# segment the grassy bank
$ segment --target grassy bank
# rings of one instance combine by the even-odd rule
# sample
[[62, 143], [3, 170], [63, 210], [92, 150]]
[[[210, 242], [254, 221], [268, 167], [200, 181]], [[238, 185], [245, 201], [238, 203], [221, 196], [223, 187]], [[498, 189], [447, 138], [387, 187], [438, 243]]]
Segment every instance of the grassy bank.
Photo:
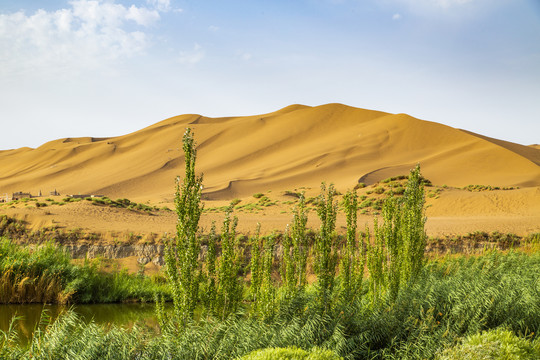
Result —
[[[34, 335], [30, 348], [21, 348], [17, 343], [15, 333], [0, 335], [0, 358], [11, 359], [29, 358], [38, 359], [98, 359], [160, 359], [223, 359], [238, 358], [258, 349], [297, 347], [308, 351], [316, 347], [330, 350], [341, 357], [354, 359], [475, 359], [486, 353], [503, 354], [505, 350], [516, 356], [503, 359], [534, 359], [540, 357], [540, 284], [537, 277], [540, 272], [540, 254], [509, 253], [505, 254], [494, 252], [483, 256], [442, 259], [428, 263], [415, 282], [404, 288], [395, 299], [385, 296], [373, 303], [367, 295], [349, 304], [334, 302], [327, 312], [321, 312], [315, 287], [311, 286], [290, 300], [278, 295], [275, 315], [265, 319], [252, 316], [243, 309], [224, 320], [208, 315], [198, 322], [191, 322], [181, 329], [173, 321], [162, 327], [160, 334], [153, 334], [141, 326], [128, 330], [118, 328], [106, 329], [93, 324], [86, 324], [74, 314], [69, 314]], [[363, 294], [367, 294], [371, 285], [367, 281], [362, 288]]]
[[161, 281], [142, 276], [128, 274], [126, 270], [110, 273], [101, 272], [97, 263], [88, 261], [81, 265], [75, 265], [71, 263], [69, 254], [53, 244], [48, 244], [38, 247], [33, 250], [14, 244], [6, 238], [0, 238], [0, 303], [87, 303], [115, 302], [128, 301], [152, 301], [156, 293], [168, 298], [170, 293], [168, 287]]

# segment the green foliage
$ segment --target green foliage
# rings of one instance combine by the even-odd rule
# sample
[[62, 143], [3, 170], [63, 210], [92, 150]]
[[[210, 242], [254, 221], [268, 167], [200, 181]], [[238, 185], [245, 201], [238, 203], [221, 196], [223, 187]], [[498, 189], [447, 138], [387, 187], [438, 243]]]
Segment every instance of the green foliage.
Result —
[[230, 204], [233, 207], [239, 204], [239, 203], [243, 200], [236, 198], [232, 200]]
[[284, 197], [285, 196], [290, 196], [299, 199], [302, 193], [294, 191], [287, 190], [283, 192]]
[[294, 254], [293, 251], [294, 251], [290, 233], [289, 232], [289, 228], [288, 225], [282, 239], [282, 244], [283, 254], [281, 268], [281, 276], [283, 284], [283, 291], [285, 300], [288, 300], [295, 296], [296, 288], [298, 281], [297, 277], [298, 275], [295, 270]]
[[417, 277], [425, 262], [424, 257], [426, 242], [426, 235], [424, 229], [425, 219], [424, 207], [425, 201], [423, 180], [420, 174], [420, 168], [418, 164], [411, 172], [402, 198], [389, 197], [384, 202], [382, 209], [383, 222], [380, 226], [376, 218], [374, 225], [375, 236], [374, 243], [369, 250], [368, 259], [368, 267], [370, 272], [372, 301], [375, 301], [381, 297], [383, 293], [388, 292], [391, 299], [395, 299], [401, 287], [406, 285]]
[[427, 237], [424, 228], [426, 220], [424, 207], [425, 201], [423, 184], [423, 180], [420, 173], [420, 166], [418, 165], [410, 173], [402, 200], [401, 225], [401, 237], [403, 244], [404, 257], [402, 278], [406, 281], [416, 278], [425, 263], [424, 254]]
[[389, 183], [393, 181], [403, 180], [407, 179], [407, 176], [405, 175], [401, 175], [397, 176], [391, 177], [381, 181], [381, 183]]
[[533, 244], [540, 244], [540, 233], [532, 233], [527, 236], [526, 241], [527, 241]]
[[305, 350], [294, 347], [288, 347], [286, 348], [268, 348], [255, 351], [238, 359], [241, 360], [285, 360], [289, 359], [292, 360], [339, 360], [343, 359], [330, 350], [321, 349], [316, 347], [312, 348], [309, 352]]
[[207, 240], [208, 248], [205, 260], [206, 280], [206, 286], [203, 286], [202, 290], [204, 291], [201, 295], [206, 312], [215, 313], [216, 309], [216, 297], [217, 287], [216, 283], [217, 279], [216, 263], [217, 255], [217, 239], [215, 222], [212, 222], [211, 228]]
[[192, 319], [198, 300], [198, 289], [201, 269], [198, 260], [200, 249], [200, 242], [197, 236], [199, 220], [203, 209], [201, 202], [202, 186], [202, 176], [195, 176], [195, 170], [196, 154], [195, 143], [191, 129], [187, 128], [183, 138], [183, 147], [185, 158], [185, 175], [181, 185], [178, 176], [176, 182], [175, 204], [177, 216], [177, 222], [175, 244], [168, 243], [166, 248], [165, 259], [166, 270], [171, 286], [176, 317], [184, 324]]
[[[134, 211], [143, 211], [149, 213], [161, 210], [157, 206], [152, 206], [140, 203], [133, 202], [126, 198], [121, 198], [114, 200], [112, 200], [107, 197], [97, 198], [99, 197], [88, 197], [84, 199], [90, 201], [91, 201], [93, 205], [106, 206], [117, 208], [123, 208], [128, 209]], [[163, 210], [170, 210], [165, 207], [161, 209]]]
[[4, 236], [8, 238], [23, 238], [27, 236], [29, 232], [26, 227], [25, 222], [14, 218], [9, 217], [6, 215], [0, 215], [0, 237]]
[[260, 292], [262, 280], [262, 267], [261, 250], [260, 227], [260, 223], [258, 223], [256, 232], [255, 236], [251, 240], [251, 258], [250, 262], [251, 276], [250, 293], [251, 291], [251, 300], [256, 304]]
[[253, 309], [261, 319], [265, 320], [272, 319], [275, 314], [277, 305], [276, 302], [276, 287], [273, 281], [272, 277], [274, 258], [275, 236], [270, 236], [264, 239], [263, 237], [260, 267], [261, 265], [260, 287], [256, 298], [253, 304]]
[[321, 194], [319, 195], [318, 208], [317, 212], [321, 222], [320, 230], [315, 242], [315, 246], [314, 250], [315, 254], [314, 269], [317, 276], [317, 286], [322, 309], [327, 312], [331, 306], [331, 297], [334, 285], [337, 260], [337, 256], [334, 243], [335, 235], [335, 225], [337, 213], [337, 201], [334, 202], [335, 190], [332, 184], [327, 187], [324, 183], [321, 186]]
[[[173, 324], [164, 324], [157, 337], [137, 325], [131, 329], [105, 328], [91, 323], [86, 324], [71, 313], [34, 335], [30, 348], [21, 348], [13, 331], [0, 335], [0, 359], [84, 359], [89, 358], [112, 359], [224, 359], [239, 358], [260, 349], [296, 347], [311, 352], [313, 348], [330, 349], [342, 358], [375, 359], [434, 359], [437, 355], [459, 343], [463, 339], [486, 330], [504, 328], [519, 337], [520, 344], [525, 336], [533, 347], [537, 346], [540, 327], [540, 285], [538, 281], [540, 270], [540, 253], [528, 255], [512, 252], [508, 254], [492, 253], [478, 257], [444, 259], [430, 263], [422, 269], [415, 282], [402, 289], [394, 301], [385, 296], [373, 307], [367, 298], [358, 299], [354, 305], [355, 310], [348, 306], [338, 307], [324, 314], [319, 311], [318, 292], [309, 288], [290, 305], [292, 309], [279, 311], [265, 321], [250, 317], [232, 316], [223, 321], [208, 318], [179, 329]], [[503, 334], [497, 341], [509, 336]]]
[[455, 360], [478, 359], [513, 360], [540, 359], [540, 341], [532, 341], [518, 337], [508, 330], [498, 328], [493, 330], [487, 331], [469, 336], [460, 344], [446, 350], [441, 355], [437, 356], [437, 360]]
[[265, 207], [272, 206], [276, 204], [276, 202], [272, 201], [268, 196], [264, 195], [265, 196], [260, 197], [258, 201], [258, 205]]
[[467, 185], [462, 189], [472, 192], [490, 191], [501, 190], [513, 190], [517, 188], [512, 187], [501, 187], [486, 185]]
[[355, 190], [346, 193], [344, 197], [344, 202], [347, 227], [347, 238], [346, 244], [342, 249], [342, 254], [340, 267], [341, 289], [340, 297], [342, 302], [349, 304], [360, 298], [362, 290], [362, 282], [364, 273], [365, 259], [365, 254], [364, 250], [365, 246], [363, 239], [358, 245], [357, 238], [357, 208], [358, 198]]
[[23, 359], [126, 359], [140, 358], [141, 350], [136, 344], [150, 338], [149, 334], [145, 334], [142, 328], [135, 326], [131, 332], [114, 326], [107, 330], [93, 323], [87, 324], [73, 312], [69, 312], [54, 322], [46, 314], [42, 316], [41, 322], [42, 326], [37, 328], [28, 347], [23, 348], [16, 344], [13, 338], [3, 343], [0, 339], [0, 358], [8, 360]]
[[100, 272], [96, 262], [87, 262], [81, 266], [72, 264], [69, 254], [62, 249], [51, 244], [37, 247], [31, 251], [27, 248], [14, 244], [10, 240], [0, 238], [0, 303], [31, 303], [35, 302], [50, 303], [85, 303], [126, 301], [130, 300], [151, 301], [155, 292], [169, 299], [169, 291], [164, 285], [153, 281], [149, 277], [130, 275], [125, 271], [110, 273]]
[[367, 187], [366, 186], [366, 184], [362, 182], [358, 183], [357, 183], [354, 188], [355, 190], [359, 189]]
[[238, 218], [233, 216], [232, 220], [230, 216], [233, 208], [231, 204], [229, 211], [226, 214], [222, 227], [221, 242], [222, 253], [220, 258], [217, 276], [218, 280], [217, 287], [217, 300], [216, 313], [222, 319], [227, 318], [230, 314], [235, 313], [238, 309], [242, 299], [242, 288], [238, 278], [240, 269], [241, 253], [239, 252], [236, 234], [236, 230]]
[[367, 199], [363, 201], [359, 206], [360, 209], [371, 207], [373, 205], [373, 201], [369, 199]]
[[308, 245], [306, 233], [307, 216], [304, 193], [301, 193], [298, 204], [294, 207], [292, 227], [287, 229], [283, 237], [282, 246], [283, 244], [282, 275], [284, 300], [289, 301], [304, 290], [307, 283], [306, 274], [307, 276], [307, 269]]
[[295, 280], [298, 291], [303, 291], [307, 283], [307, 266], [309, 246], [306, 231], [306, 227], [308, 219], [304, 192], [302, 192], [299, 197], [299, 202], [295, 207], [293, 213], [293, 223], [291, 229], [291, 237], [293, 248], [293, 257], [295, 265], [295, 274], [296, 272]]

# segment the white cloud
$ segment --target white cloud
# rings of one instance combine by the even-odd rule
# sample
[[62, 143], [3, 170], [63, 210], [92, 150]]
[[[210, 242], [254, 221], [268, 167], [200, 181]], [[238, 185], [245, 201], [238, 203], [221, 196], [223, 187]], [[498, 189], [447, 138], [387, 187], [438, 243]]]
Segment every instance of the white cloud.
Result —
[[[109, 1], [95, 0], [75, 0], [69, 2], [69, 7], [55, 11], [39, 10], [32, 14], [27, 14], [22, 11], [0, 15], [0, 75], [44, 69], [51, 71], [55, 69], [95, 67], [110, 61], [142, 53], [149, 46], [149, 38], [144, 28], [152, 25], [160, 19], [158, 10], [133, 5], [129, 7]], [[165, 7], [168, 1], [159, 0], [157, 6]], [[134, 28], [133, 25], [144, 27], [141, 29]]]
[[144, 8], [139, 8], [132, 5], [129, 9], [127, 14], [126, 19], [134, 20], [137, 24], [147, 27], [159, 20], [160, 16], [157, 10], [151, 10]]
[[152, 6], [156, 9], [161, 12], [167, 12], [171, 10], [170, 0], [147, 0], [147, 3]]
[[397, 13], [393, 15], [392, 18], [394, 20], [398, 20], [402, 18], [402, 15], [398, 13]]
[[198, 63], [204, 58], [205, 54], [204, 50], [203, 49], [199, 44], [195, 44], [192, 50], [180, 52], [180, 55], [178, 59], [178, 62], [182, 64], [194, 64]]
[[219, 30], [220, 28], [218, 26], [212, 25], [208, 27], [209, 31], [214, 32], [220, 31]]

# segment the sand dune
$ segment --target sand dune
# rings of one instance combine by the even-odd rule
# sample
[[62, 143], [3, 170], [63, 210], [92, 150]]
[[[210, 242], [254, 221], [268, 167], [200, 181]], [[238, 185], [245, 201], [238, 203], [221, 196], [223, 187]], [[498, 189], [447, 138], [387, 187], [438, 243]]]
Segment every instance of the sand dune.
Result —
[[35, 149], [25, 148], [0, 152], [0, 193], [10, 193], [15, 191], [48, 192], [56, 189], [63, 194], [103, 194], [113, 198], [126, 197], [140, 201], [167, 202], [173, 197], [175, 175], [182, 175], [183, 159], [180, 140], [187, 126], [193, 128], [198, 146], [198, 170], [204, 173], [205, 195], [207, 199], [228, 199], [250, 195], [256, 192], [289, 190], [302, 186], [317, 189], [321, 181], [333, 182], [342, 192], [359, 182], [372, 183], [390, 176], [404, 174], [417, 163], [421, 164], [423, 174], [435, 184], [454, 186], [473, 184], [531, 187], [540, 186], [540, 149], [489, 138], [436, 123], [416, 119], [404, 114], [393, 114], [350, 107], [338, 103], [314, 107], [293, 105], [269, 114], [241, 117], [210, 118], [198, 115], [182, 115], [168, 119], [131, 134], [109, 138], [70, 138], [51, 141]]
[[[125, 198], [160, 206], [172, 206], [175, 176], [183, 174], [182, 136], [187, 126], [193, 128], [198, 146], [198, 171], [204, 173], [206, 208], [225, 206], [231, 198], [241, 198], [244, 205], [258, 201], [251, 195], [262, 192], [277, 204], [254, 213], [240, 212], [239, 232], [252, 233], [260, 221], [263, 233], [282, 229], [291, 221], [290, 199], [282, 191], [302, 188], [311, 196], [317, 194], [321, 181], [332, 182], [343, 192], [361, 182], [371, 185], [392, 176], [406, 174], [419, 162], [423, 175], [436, 185], [427, 198], [428, 235], [461, 234], [478, 230], [512, 232], [523, 235], [540, 231], [540, 145], [525, 146], [491, 138], [402, 114], [393, 114], [350, 107], [338, 103], [314, 107], [292, 105], [272, 113], [254, 116], [211, 118], [193, 114], [177, 116], [124, 136], [107, 138], [68, 138], [51, 141], [35, 149], [27, 148], [0, 151], [0, 194], [22, 191], [37, 194], [40, 190], [46, 195], [55, 188], [62, 194], [102, 194], [114, 199]], [[33, 229], [50, 226], [101, 233], [104, 240], [123, 239], [132, 233], [159, 234], [174, 232], [176, 220], [174, 212], [161, 211], [151, 215], [120, 209], [96, 206], [85, 201], [61, 206], [52, 204], [44, 208], [19, 204], [13, 208], [6, 205], [0, 206], [0, 213], [26, 220]], [[471, 192], [457, 188], [474, 184], [520, 188], [520, 190]], [[212, 221], [222, 222], [223, 212], [207, 212], [201, 219], [202, 229], [208, 229]], [[318, 221], [314, 210], [310, 215], [308, 226], [316, 229]], [[359, 224], [372, 223], [373, 215], [359, 215]], [[344, 219], [342, 213], [338, 217], [338, 231], [344, 231]], [[373, 187], [360, 189], [360, 195], [368, 196]]]

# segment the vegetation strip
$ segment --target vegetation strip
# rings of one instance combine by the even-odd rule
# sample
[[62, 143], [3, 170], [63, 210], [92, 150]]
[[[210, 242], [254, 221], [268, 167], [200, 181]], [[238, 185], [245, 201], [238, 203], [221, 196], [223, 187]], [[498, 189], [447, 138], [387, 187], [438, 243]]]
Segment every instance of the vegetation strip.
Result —
[[159, 276], [151, 278], [142, 275], [128, 274], [126, 270], [107, 273], [101, 271], [97, 261], [87, 261], [82, 265], [72, 265], [70, 255], [66, 252], [52, 244], [47, 244], [31, 251], [4, 238], [0, 238], [0, 304], [19, 303], [93, 303], [135, 301], [153, 301], [156, 292], [166, 298], [170, 297], [170, 290]]

